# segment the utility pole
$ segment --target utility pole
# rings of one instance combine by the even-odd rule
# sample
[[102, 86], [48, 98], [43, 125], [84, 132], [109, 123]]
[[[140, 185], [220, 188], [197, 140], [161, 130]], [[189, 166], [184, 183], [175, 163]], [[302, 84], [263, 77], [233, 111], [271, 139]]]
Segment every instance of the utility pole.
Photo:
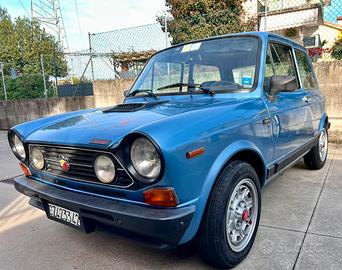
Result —
[[91, 41], [91, 35], [89, 31], [88, 34], [89, 48], [90, 56], [91, 72], [92, 78], [92, 82], [94, 82], [94, 74], [93, 59], [93, 53]]
[[56, 45], [54, 45], [53, 61], [54, 72], [55, 82], [55, 92], [58, 97], [58, 75], [57, 68], [56, 53]]
[[47, 93], [46, 80], [45, 76], [44, 61], [43, 54], [41, 54], [41, 64], [43, 79], [44, 89], [44, 93], [46, 99], [47, 97]]
[[2, 74], [3, 88], [4, 90], [5, 100], [7, 100], [7, 94], [5, 81], [3, 68], [3, 64], [4, 63], [0, 62], [0, 70]]
[[165, 11], [164, 19], [165, 35], [166, 49], [169, 45], [168, 40], [168, 33], [167, 18], [167, 14]]
[[264, 31], [267, 31], [267, 14], [268, 10], [266, 9], [268, 9], [268, 5], [267, 0], [265, 0], [265, 11], [264, 15], [265, 13], [264, 19], [265, 27]]

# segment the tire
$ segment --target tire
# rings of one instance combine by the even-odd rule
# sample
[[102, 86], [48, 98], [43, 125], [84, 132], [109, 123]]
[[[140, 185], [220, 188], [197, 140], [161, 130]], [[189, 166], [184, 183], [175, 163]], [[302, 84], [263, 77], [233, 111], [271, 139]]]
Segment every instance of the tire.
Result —
[[[327, 157], [328, 149], [328, 133], [326, 129], [324, 129], [321, 134], [319, 139], [317, 143], [304, 157], [304, 161], [308, 169], [313, 170], [318, 170], [322, 168], [325, 165]], [[322, 151], [322, 147], [325, 147], [325, 151], [323, 154]]]
[[[258, 177], [252, 166], [245, 162], [239, 161], [233, 161], [225, 168], [217, 180], [210, 195], [202, 221], [198, 236], [197, 248], [203, 259], [210, 264], [219, 268], [230, 268], [235, 266], [241, 262], [248, 254], [253, 244], [257, 231], [259, 223], [261, 206], [261, 189]], [[252, 208], [243, 210], [241, 217], [242, 224], [252, 221], [247, 227], [249, 232], [245, 238], [240, 238], [243, 245], [239, 247], [234, 245], [232, 238], [232, 231], [228, 228], [227, 224], [232, 224], [233, 228], [237, 222], [230, 222], [232, 213], [236, 214], [237, 212], [228, 210], [233, 209], [238, 205], [244, 206], [243, 202], [237, 204], [238, 200], [236, 196], [237, 189], [245, 186], [250, 188], [250, 194], [254, 196], [254, 203]], [[248, 195], [246, 198], [245, 202], [250, 201]], [[248, 216], [244, 215], [245, 211], [249, 211]], [[238, 208], [241, 214], [241, 207]], [[241, 191], [246, 191], [246, 189], [241, 189]]]

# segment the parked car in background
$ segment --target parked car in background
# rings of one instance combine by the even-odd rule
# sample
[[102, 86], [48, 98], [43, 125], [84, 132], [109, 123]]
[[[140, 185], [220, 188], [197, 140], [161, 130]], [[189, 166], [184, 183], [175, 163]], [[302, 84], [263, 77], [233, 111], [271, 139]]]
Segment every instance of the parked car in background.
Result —
[[324, 106], [324, 101], [306, 49], [290, 40], [270, 33], [252, 32], [215, 37], [174, 46], [159, 52], [152, 57], [125, 97], [124, 103], [109, 108], [93, 109], [48, 117], [13, 127], [8, 134], [9, 142], [26, 175], [15, 178], [15, 186], [18, 191], [30, 197], [30, 204], [46, 212], [48, 218], [90, 233], [100, 223], [108, 224], [130, 233], [134, 237], [160, 248], [176, 247], [195, 240], [204, 259], [216, 267], [233, 267], [243, 260], [249, 252], [256, 237], [261, 212], [261, 190], [271, 180], [303, 157], [308, 169], [321, 169], [327, 160], [329, 123]]

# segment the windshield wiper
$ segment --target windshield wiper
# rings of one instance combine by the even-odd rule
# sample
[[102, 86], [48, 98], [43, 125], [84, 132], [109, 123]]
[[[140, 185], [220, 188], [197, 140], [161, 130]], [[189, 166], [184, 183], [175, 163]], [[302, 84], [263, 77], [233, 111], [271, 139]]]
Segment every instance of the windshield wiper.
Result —
[[170, 88], [181, 87], [195, 88], [199, 88], [201, 90], [205, 93], [210, 94], [211, 96], [215, 95], [215, 92], [214, 92], [208, 88], [202, 87], [201, 84], [197, 84], [179, 83], [175, 83], [173, 84], [167, 85], [159, 88], [156, 90], [161, 90]]
[[149, 89], [138, 89], [136, 90], [135, 90], [131, 92], [127, 95], [127, 97], [132, 96], [134, 96], [139, 93], [145, 93], [149, 95], [151, 97], [157, 98], [158, 96], [157, 94], [153, 93], [153, 91]]

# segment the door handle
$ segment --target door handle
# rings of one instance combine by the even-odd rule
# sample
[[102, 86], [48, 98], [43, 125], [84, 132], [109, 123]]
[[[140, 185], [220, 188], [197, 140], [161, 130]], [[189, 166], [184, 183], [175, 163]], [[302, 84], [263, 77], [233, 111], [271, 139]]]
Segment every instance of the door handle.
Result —
[[311, 101], [311, 97], [309, 96], [304, 96], [302, 100], [307, 103], [309, 103]]

